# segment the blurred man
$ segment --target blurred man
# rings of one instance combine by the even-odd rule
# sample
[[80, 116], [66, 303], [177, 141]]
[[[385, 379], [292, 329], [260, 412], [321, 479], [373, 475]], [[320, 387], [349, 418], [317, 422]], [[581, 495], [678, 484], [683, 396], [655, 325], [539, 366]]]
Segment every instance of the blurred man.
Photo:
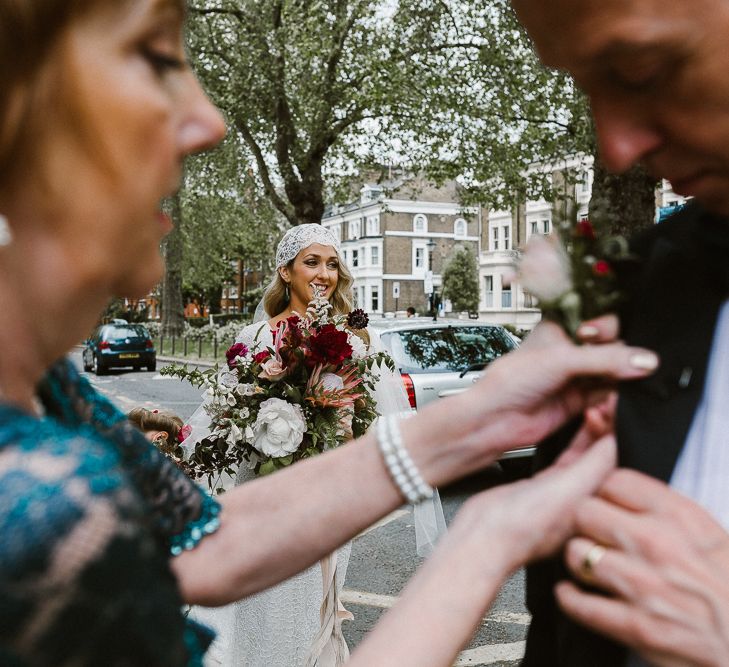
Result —
[[[675, 192], [696, 198], [688, 207], [634, 242], [635, 253], [644, 261], [626, 282], [631, 300], [621, 315], [622, 336], [632, 343], [655, 349], [662, 357], [661, 369], [652, 379], [621, 389], [617, 420], [621, 464], [654, 475], [702, 504], [725, 528], [729, 528], [729, 443], [725, 443], [729, 425], [724, 415], [729, 395], [729, 336], [714, 336], [729, 323], [729, 207], [729, 0], [512, 0], [545, 65], [568, 71], [589, 97], [597, 129], [601, 160], [611, 171], [620, 172], [639, 162], [654, 176], [670, 180]], [[559, 612], [553, 599], [553, 583], [567, 575], [558, 561], [533, 566], [528, 575], [528, 604], [533, 614], [524, 665], [602, 667], [645, 664], [626, 650], [574, 625]], [[541, 454], [544, 464], [560, 445], [555, 439]]]

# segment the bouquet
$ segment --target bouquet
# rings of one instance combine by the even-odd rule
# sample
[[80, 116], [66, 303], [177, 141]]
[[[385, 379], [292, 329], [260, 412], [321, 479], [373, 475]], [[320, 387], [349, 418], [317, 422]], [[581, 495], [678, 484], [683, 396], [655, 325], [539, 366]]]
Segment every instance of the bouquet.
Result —
[[314, 296], [304, 316], [295, 313], [279, 323], [273, 333], [273, 345], [255, 353], [241, 343], [235, 343], [226, 353], [227, 367], [200, 371], [174, 365], [164, 368], [161, 373], [190, 381], [193, 385], [206, 388], [208, 400], [204, 408], [210, 418], [210, 435], [195, 443], [193, 452], [185, 464], [187, 473], [195, 479], [207, 476], [211, 489], [222, 472], [233, 473], [237, 466], [245, 464], [259, 475], [264, 475], [337, 446], [364, 433], [378, 415], [373, 394], [379, 376], [377, 368], [381, 363], [394, 371], [394, 361], [384, 352], [368, 353], [366, 344], [358, 332], [367, 326], [368, 317], [361, 309], [342, 316], [331, 316], [329, 302], [314, 287]]
[[518, 271], [521, 284], [525, 291], [537, 298], [544, 317], [560, 324], [571, 337], [576, 340], [576, 332], [582, 322], [613, 311], [623, 299], [614, 270], [615, 263], [632, 259], [627, 242], [623, 237], [607, 234], [607, 218], [598, 213], [592, 220], [577, 220], [576, 206], [567, 206], [561, 219], [555, 215], [555, 234], [549, 237], [537, 235], [530, 240], [519, 262]]

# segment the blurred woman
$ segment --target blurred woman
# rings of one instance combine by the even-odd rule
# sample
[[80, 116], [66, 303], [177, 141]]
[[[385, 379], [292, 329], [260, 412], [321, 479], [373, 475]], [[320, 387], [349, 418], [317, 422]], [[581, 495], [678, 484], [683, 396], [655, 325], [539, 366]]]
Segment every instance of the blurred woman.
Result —
[[[0, 304], [0, 527], [0, 663], [56, 665], [199, 665], [211, 635], [182, 616], [183, 603], [221, 605], [259, 591], [310, 565], [401, 504], [407, 495], [427, 496], [431, 485], [445, 483], [490, 463], [507, 447], [533, 442], [588, 405], [573, 381], [582, 374], [624, 378], [645, 376], [647, 356], [619, 345], [575, 348], [550, 326], [512, 357], [497, 363], [475, 389], [422, 412], [402, 429], [395, 419], [387, 432], [234, 489], [219, 502], [205, 496], [108, 401], [97, 393], [64, 356], [90, 330], [111, 297], [145, 295], [163, 276], [158, 244], [168, 230], [159, 201], [176, 190], [184, 156], [216, 144], [226, 131], [220, 115], [205, 98], [185, 60], [182, 32], [185, 11], [179, 0], [0, 0]], [[534, 554], [529, 541], [508, 539], [523, 528], [496, 524], [489, 495], [469, 502], [416, 586], [418, 604], [393, 613], [391, 627], [408, 626], [402, 637], [376, 632], [354, 664], [387, 664], [370, 655], [395, 656], [401, 666], [416, 636], [429, 653], [411, 664], [450, 664], [509, 568]], [[609, 467], [609, 450], [598, 446], [550, 478], [574, 498], [592, 492]], [[546, 508], [543, 494], [529, 533], [569, 533], [571, 517], [556, 500]], [[514, 546], [498, 567], [474, 562], [473, 553], [497, 550], [494, 543]], [[413, 459], [405, 471], [381, 453], [394, 447]], [[509, 511], [529, 508], [532, 492], [516, 493]], [[443, 596], [460, 607], [444, 619]], [[538, 340], [550, 339], [550, 354], [541, 354]], [[539, 491], [546, 478], [522, 488]]]

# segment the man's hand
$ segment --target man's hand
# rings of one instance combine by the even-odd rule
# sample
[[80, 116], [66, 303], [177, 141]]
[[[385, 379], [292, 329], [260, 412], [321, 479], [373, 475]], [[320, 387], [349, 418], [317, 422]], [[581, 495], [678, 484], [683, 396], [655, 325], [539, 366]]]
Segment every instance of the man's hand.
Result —
[[618, 470], [611, 474], [599, 491], [599, 497], [584, 501], [577, 514], [578, 536], [570, 541], [566, 553], [567, 564], [575, 575], [608, 595], [583, 590], [570, 582], [560, 583], [557, 588], [558, 601], [568, 615], [587, 626], [633, 648], [652, 664], [668, 667], [681, 665], [726, 666], [729, 662], [729, 534], [700, 507], [661, 482], [634, 471]]

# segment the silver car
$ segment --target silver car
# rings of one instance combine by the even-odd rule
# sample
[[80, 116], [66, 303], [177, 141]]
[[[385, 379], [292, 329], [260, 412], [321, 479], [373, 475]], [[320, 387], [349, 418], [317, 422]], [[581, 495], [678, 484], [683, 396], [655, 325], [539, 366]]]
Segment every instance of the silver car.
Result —
[[[423, 318], [412, 318], [405, 320], [387, 320], [371, 321], [370, 326], [381, 338], [384, 348], [391, 354], [400, 373], [412, 408], [417, 409], [434, 400], [463, 392], [480, 378], [487, 365], [499, 357], [515, 349], [518, 345], [517, 339], [501, 326], [469, 321], [456, 321], [443, 320], [436, 322]], [[529, 458], [535, 453], [534, 446], [508, 451], [501, 459], [502, 466], [510, 471], [520, 472], [529, 466]]]

